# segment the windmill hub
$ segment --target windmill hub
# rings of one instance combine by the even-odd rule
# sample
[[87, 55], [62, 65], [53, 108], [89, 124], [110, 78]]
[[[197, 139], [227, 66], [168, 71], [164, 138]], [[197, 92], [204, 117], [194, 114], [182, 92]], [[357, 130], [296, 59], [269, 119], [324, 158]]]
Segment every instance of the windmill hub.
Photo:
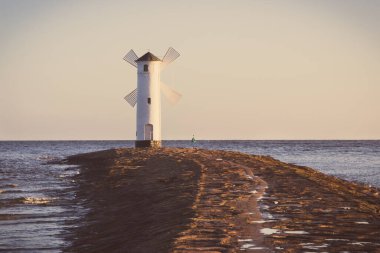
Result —
[[126, 101], [133, 107], [137, 104], [136, 121], [136, 138], [135, 147], [161, 147], [161, 90], [171, 103], [175, 103], [180, 99], [181, 95], [160, 81], [160, 74], [162, 69], [179, 57], [179, 53], [172, 48], [169, 48], [162, 60], [149, 52], [140, 57], [137, 56], [133, 50], [130, 50], [123, 59], [132, 65], [137, 68], [137, 88], [130, 93], [125, 97]]

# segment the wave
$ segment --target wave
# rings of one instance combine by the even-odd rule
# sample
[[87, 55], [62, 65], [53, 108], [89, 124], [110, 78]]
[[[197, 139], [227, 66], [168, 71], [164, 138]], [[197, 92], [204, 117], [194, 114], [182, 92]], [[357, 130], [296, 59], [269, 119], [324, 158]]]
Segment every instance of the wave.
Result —
[[43, 161], [49, 163], [56, 162], [58, 162], [62, 159], [60, 157], [47, 155], [41, 155], [37, 157], [38, 162], [39, 161]]
[[24, 197], [22, 201], [25, 204], [35, 204], [39, 205], [42, 204], [46, 204], [50, 203], [53, 199], [52, 198], [40, 197]]

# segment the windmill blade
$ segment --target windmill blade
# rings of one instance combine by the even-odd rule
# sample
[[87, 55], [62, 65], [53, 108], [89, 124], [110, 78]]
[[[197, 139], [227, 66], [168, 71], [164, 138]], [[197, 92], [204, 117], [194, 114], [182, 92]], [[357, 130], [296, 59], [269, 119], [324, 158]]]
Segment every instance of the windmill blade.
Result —
[[136, 105], [137, 101], [137, 89], [134, 90], [123, 98], [133, 107]]
[[135, 62], [138, 58], [138, 57], [135, 52], [132, 49], [122, 58], [126, 61], [135, 67], [137, 67], [137, 63]]
[[165, 55], [162, 60], [162, 61], [165, 66], [169, 64], [179, 57], [180, 55], [174, 48], [170, 47], [167, 51]]
[[161, 82], [161, 90], [164, 95], [169, 101], [170, 103], [174, 105], [175, 104], [179, 101], [182, 95], [168, 86], [166, 84]]

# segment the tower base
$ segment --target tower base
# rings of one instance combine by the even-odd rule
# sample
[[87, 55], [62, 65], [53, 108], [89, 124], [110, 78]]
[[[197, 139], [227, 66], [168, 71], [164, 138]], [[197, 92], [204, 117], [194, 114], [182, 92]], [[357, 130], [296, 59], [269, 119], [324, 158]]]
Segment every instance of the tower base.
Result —
[[135, 147], [138, 148], [145, 148], [149, 147], [150, 148], [160, 148], [161, 146], [161, 141], [153, 140], [138, 140], [136, 141], [135, 142]]

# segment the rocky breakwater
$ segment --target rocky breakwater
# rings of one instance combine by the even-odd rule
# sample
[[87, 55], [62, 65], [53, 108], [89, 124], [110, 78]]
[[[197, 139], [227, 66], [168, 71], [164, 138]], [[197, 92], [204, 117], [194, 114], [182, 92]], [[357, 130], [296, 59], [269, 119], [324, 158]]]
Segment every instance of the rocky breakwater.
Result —
[[268, 252], [376, 252], [380, 247], [380, 197], [377, 189], [344, 181], [318, 172], [309, 168], [287, 164], [266, 156], [255, 156], [234, 152], [171, 148], [158, 149], [118, 149], [78, 155], [70, 157], [64, 162], [81, 165], [81, 172], [76, 178], [78, 185], [76, 195], [78, 204], [87, 210], [87, 214], [75, 228], [67, 233], [67, 240], [71, 242], [65, 252]]

